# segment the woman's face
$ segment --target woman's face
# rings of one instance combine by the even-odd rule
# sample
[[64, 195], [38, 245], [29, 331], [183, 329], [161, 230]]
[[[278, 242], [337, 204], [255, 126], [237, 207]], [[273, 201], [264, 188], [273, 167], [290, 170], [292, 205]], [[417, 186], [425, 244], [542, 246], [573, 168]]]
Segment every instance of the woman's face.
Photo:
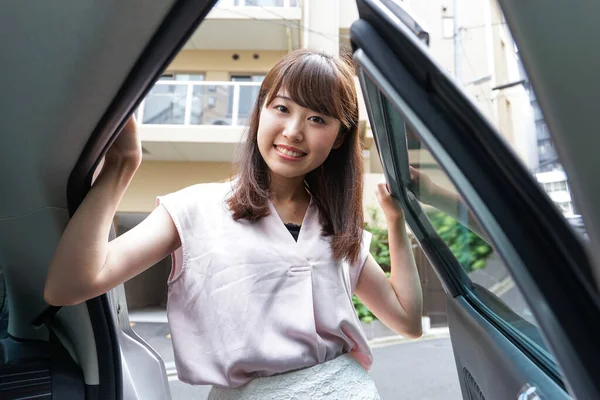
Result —
[[339, 120], [300, 106], [290, 99], [282, 88], [270, 104], [265, 104], [261, 111], [257, 138], [259, 150], [272, 174], [285, 178], [296, 178], [305, 176], [306, 174], [322, 165], [333, 148], [337, 148], [341, 145], [340, 141], [336, 142], [341, 124]]

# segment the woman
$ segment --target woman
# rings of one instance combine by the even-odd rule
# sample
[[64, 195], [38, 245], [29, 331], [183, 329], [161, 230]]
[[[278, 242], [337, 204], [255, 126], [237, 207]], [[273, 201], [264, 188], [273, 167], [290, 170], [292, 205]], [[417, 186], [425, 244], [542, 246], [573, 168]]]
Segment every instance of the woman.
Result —
[[103, 293], [135, 276], [172, 252], [173, 266], [169, 280], [168, 314], [178, 375], [184, 383], [213, 385], [209, 399], [286, 398], [379, 398], [367, 371], [373, 359], [351, 300], [354, 292], [385, 325], [406, 336], [421, 336], [422, 293], [401, 209], [391, 197], [385, 184], [378, 185], [377, 194], [388, 224], [392, 268], [389, 280], [369, 252], [370, 234], [363, 230], [362, 197], [362, 159], [358, 131], [358, 107], [353, 71], [347, 63], [326, 55], [303, 50], [288, 54], [273, 67], [263, 81], [242, 150], [236, 179], [224, 183], [195, 185], [158, 199], [159, 206], [138, 226], [108, 243], [107, 238], [117, 206], [141, 161], [141, 148], [134, 119], [130, 120], [106, 156], [101, 173], [64, 232], [51, 263], [45, 290], [45, 300], [54, 305], [76, 304]]

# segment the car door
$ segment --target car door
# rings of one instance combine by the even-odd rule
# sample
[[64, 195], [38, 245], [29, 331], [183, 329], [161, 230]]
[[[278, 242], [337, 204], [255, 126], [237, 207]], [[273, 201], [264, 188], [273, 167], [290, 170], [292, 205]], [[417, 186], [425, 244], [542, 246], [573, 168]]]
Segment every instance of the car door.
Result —
[[43, 2], [3, 4], [0, 14], [0, 43], [4, 72], [0, 85], [0, 158], [3, 164], [0, 173], [0, 269], [6, 293], [0, 314], [0, 399], [161, 399], [170, 398], [165, 368], [159, 355], [134, 334], [129, 324], [123, 286], [77, 306], [49, 307], [42, 299], [46, 272], [55, 247], [68, 221], [90, 189], [93, 175], [105, 152], [137, 105], [217, 0], [176, 0], [161, 2], [105, 2], [83, 1], [64, 6]]
[[357, 0], [360, 19], [351, 27], [351, 42], [370, 121], [386, 178], [392, 194], [404, 208], [407, 222], [444, 286], [446, 292], [449, 327], [463, 398], [468, 399], [562, 399], [571, 396], [583, 399], [600, 398], [598, 347], [599, 325], [598, 289], [594, 284], [593, 267], [583, 243], [485, 117], [431, 58], [425, 46], [405, 24], [406, 13], [397, 2], [386, 0]]

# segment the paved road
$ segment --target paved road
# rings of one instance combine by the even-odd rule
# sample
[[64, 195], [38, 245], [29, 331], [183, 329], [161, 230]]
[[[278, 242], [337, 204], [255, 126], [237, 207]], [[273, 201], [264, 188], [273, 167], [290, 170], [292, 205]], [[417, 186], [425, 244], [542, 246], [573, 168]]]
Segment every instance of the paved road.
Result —
[[383, 347], [373, 349], [375, 362], [370, 372], [380, 393], [382, 400], [462, 400], [451, 344], [449, 337], [435, 339], [426, 339]]
[[[383, 400], [461, 400], [461, 395], [449, 337], [433, 339], [426, 339], [373, 348], [375, 362], [370, 372]], [[140, 323], [133, 328], [161, 354], [167, 364], [172, 363], [173, 357], [166, 324]], [[173, 400], [205, 400], [210, 387], [192, 386], [179, 382], [174, 375], [170, 380], [171, 391]]]

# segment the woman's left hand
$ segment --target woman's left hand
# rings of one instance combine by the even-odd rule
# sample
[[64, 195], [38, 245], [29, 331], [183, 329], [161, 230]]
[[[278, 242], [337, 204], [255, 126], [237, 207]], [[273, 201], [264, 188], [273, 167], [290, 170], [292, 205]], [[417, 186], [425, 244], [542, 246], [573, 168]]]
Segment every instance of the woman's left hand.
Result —
[[378, 183], [376, 191], [376, 195], [382, 209], [388, 222], [391, 221], [395, 221], [404, 220], [404, 214], [403, 210], [397, 200], [392, 197], [387, 184], [385, 181]]

